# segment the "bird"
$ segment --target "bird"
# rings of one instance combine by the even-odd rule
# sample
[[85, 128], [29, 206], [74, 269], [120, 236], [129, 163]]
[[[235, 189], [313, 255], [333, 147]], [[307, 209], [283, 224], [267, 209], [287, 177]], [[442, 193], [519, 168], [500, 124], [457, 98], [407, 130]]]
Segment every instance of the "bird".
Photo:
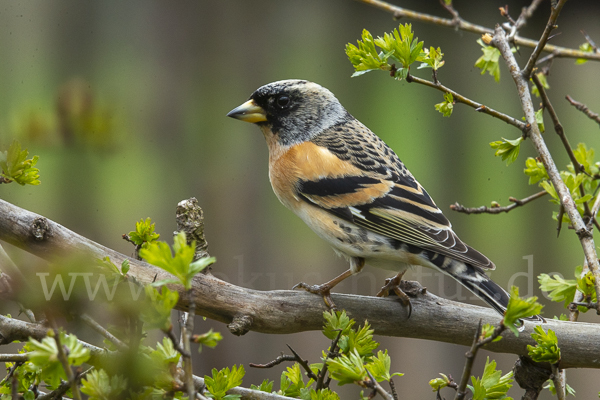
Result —
[[495, 269], [495, 264], [483, 254], [463, 242], [454, 231], [451, 224], [428, 193], [386, 143], [347, 111], [332, 92], [318, 84], [305, 80], [291, 79], [273, 82], [257, 88], [247, 101], [229, 112], [228, 117], [255, 124], [260, 128], [266, 140], [269, 154], [269, 177], [274, 192], [282, 204], [296, 214], [320, 237], [329, 243], [335, 251], [349, 260], [349, 270], [321, 285], [309, 285], [303, 282], [294, 287], [321, 295], [329, 308], [335, 308], [330, 291], [338, 283], [362, 270], [365, 264], [398, 272], [394, 278], [386, 280], [386, 284], [377, 295], [384, 296], [392, 289], [409, 309], [408, 316], [413, 310], [409, 298], [399, 287], [403, 275], [412, 265], [432, 268], [452, 277], [503, 316], [510, 297], [504, 289], [489, 278], [485, 272]]

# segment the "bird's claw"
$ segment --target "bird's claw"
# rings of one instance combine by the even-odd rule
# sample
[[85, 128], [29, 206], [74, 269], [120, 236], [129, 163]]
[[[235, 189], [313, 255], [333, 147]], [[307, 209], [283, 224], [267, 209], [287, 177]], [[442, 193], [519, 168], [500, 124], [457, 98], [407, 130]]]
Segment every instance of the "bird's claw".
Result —
[[408, 314], [407, 318], [410, 318], [412, 311], [412, 305], [409, 296], [400, 288], [401, 280], [403, 274], [400, 274], [392, 278], [388, 278], [385, 280], [385, 284], [377, 294], [377, 297], [385, 297], [389, 296], [390, 290], [394, 292], [404, 307], [408, 307]]
[[292, 290], [298, 289], [302, 289], [308, 292], [322, 296], [325, 304], [328, 308], [335, 311], [337, 308], [331, 297], [330, 289], [329, 285], [325, 284], [321, 285], [309, 285], [303, 282], [301, 282], [293, 286]]

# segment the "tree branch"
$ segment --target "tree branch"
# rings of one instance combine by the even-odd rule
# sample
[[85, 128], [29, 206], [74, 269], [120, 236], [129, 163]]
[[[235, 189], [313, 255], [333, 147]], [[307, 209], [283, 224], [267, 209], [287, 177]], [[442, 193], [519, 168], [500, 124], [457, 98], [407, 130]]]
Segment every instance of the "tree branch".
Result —
[[571, 104], [577, 109], [582, 112], [591, 119], [598, 123], [600, 125], [600, 115], [593, 112], [584, 104], [577, 101], [576, 101], [568, 95], [567, 94], [566, 98], [569, 102]]
[[531, 126], [529, 137], [537, 151], [541, 160], [545, 167], [550, 179], [556, 190], [561, 202], [575, 229], [580, 241], [590, 269], [594, 273], [597, 298], [600, 301], [600, 268], [592, 234], [587, 228], [577, 209], [569, 190], [563, 181], [542, 136], [536, 121], [534, 109], [526, 78], [521, 72], [507, 40], [505, 32], [501, 27], [497, 26], [492, 42], [500, 51], [507, 65], [515, 83], [527, 123]]
[[[194, 279], [192, 288], [197, 314], [228, 324], [235, 320], [245, 322], [245, 329], [265, 333], [284, 334], [322, 329], [322, 313], [327, 310], [320, 297], [306, 292], [289, 290], [261, 291], [239, 287], [220, 280], [211, 275], [198, 274]], [[499, 315], [491, 309], [446, 300], [424, 291], [412, 300], [413, 314], [408, 320], [406, 312], [393, 297], [381, 298], [340, 294], [333, 295], [337, 305], [359, 321], [368, 320], [377, 334], [385, 336], [408, 337], [466, 345], [472, 344], [472, 334], [481, 318], [484, 323], [498, 324]], [[109, 256], [118, 265], [125, 259], [129, 259], [131, 268], [128, 274], [147, 285], [155, 279], [173, 278], [155, 266], [133, 259], [85, 238], [50, 220], [0, 200], [0, 239], [46, 259], [79, 252], [98, 258]], [[560, 368], [600, 368], [600, 360], [597, 356], [600, 333], [597, 325], [584, 323], [572, 324], [561, 321], [548, 320], [546, 326], [556, 332], [563, 352]], [[499, 342], [488, 345], [487, 349], [494, 352], [527, 354], [527, 344], [536, 344], [530, 336], [536, 323], [526, 320], [525, 331], [518, 337], [509, 335]], [[47, 230], [43, 240], [33, 239], [32, 225], [42, 218]], [[188, 309], [187, 297], [183, 295], [184, 287], [173, 285], [172, 289], [178, 290], [181, 295], [177, 309]], [[4, 337], [3, 322], [11, 329], [13, 320], [0, 316], [0, 340]], [[33, 325], [45, 335], [47, 331], [35, 325], [19, 321], [18, 324]]]
[[[385, 11], [393, 14], [394, 18], [406, 18], [422, 22], [448, 27], [479, 34], [488, 34], [493, 35], [494, 30], [468, 22], [462, 19], [457, 20], [442, 18], [409, 10], [380, 0], [358, 0], [364, 3], [368, 4]], [[597, 52], [593, 53], [581, 51], [553, 45], [545, 44], [542, 51], [553, 53], [555, 57], [574, 58], [579, 58], [600, 61], [600, 53]], [[537, 47], [538, 41], [515, 36], [514, 41], [516, 45], [533, 48]]]
[[539, 192], [525, 198], [521, 199], [517, 199], [513, 197], [509, 197], [509, 201], [513, 203], [513, 204], [507, 206], [499, 207], [494, 207], [482, 206], [475, 208], [469, 208], [457, 203], [449, 206], [451, 210], [467, 214], [479, 214], [483, 213], [494, 214], [498, 214], [504, 212], [508, 212], [518, 207], [526, 204], [543, 196], [548, 193], [544, 190]]
[[534, 67], [541, 53], [544, 49], [546, 45], [551, 32], [556, 28], [556, 22], [559, 15], [563, 7], [567, 0], [559, 0], [556, 6], [551, 6], [551, 15], [548, 21], [540, 39], [537, 43], [525, 67], [522, 72], [522, 74], [526, 80], [530, 78]]
[[419, 78], [409, 74], [405, 80], [410, 83], [414, 82], [436, 89], [445, 93], [450, 93], [456, 102], [465, 104], [473, 108], [477, 111], [490, 115], [518, 128], [524, 133], [527, 129], [527, 125], [523, 122], [486, 106], [480, 103], [478, 103], [446, 87], [439, 82], [435, 83], [427, 80]]

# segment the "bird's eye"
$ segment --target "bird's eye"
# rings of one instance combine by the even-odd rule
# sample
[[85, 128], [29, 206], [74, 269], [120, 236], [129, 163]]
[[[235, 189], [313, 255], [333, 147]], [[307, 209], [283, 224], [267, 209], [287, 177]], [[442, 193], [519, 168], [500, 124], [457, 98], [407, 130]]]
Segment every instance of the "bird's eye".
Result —
[[285, 108], [289, 105], [291, 100], [290, 100], [289, 96], [285, 95], [282, 95], [278, 97], [276, 101], [277, 105], [281, 108]]

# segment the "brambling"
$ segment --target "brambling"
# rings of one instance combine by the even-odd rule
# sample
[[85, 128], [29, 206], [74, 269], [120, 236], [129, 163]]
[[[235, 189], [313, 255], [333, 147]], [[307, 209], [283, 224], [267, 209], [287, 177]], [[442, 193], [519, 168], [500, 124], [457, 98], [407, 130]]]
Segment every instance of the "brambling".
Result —
[[312, 286], [302, 283], [295, 286], [323, 296], [328, 306], [335, 307], [330, 296], [330, 290], [341, 281], [361, 270], [365, 264], [399, 272], [395, 278], [387, 281], [379, 295], [385, 295], [392, 289], [410, 306], [408, 298], [398, 287], [401, 277], [410, 266], [419, 265], [438, 270], [452, 277], [503, 315], [509, 300], [507, 292], [488, 277], [484, 271], [496, 269], [494, 263], [481, 253], [461, 241], [452, 229], [451, 224], [424, 189], [391, 149], [381, 139], [349, 113], [329, 90], [317, 84], [303, 80], [282, 80], [259, 87], [245, 103], [229, 112], [227, 116], [258, 125], [264, 134], [269, 150], [269, 175], [273, 190], [280, 201], [297, 215], [319, 236], [330, 244], [336, 252], [346, 257], [350, 265], [349, 270], [321, 285]]

